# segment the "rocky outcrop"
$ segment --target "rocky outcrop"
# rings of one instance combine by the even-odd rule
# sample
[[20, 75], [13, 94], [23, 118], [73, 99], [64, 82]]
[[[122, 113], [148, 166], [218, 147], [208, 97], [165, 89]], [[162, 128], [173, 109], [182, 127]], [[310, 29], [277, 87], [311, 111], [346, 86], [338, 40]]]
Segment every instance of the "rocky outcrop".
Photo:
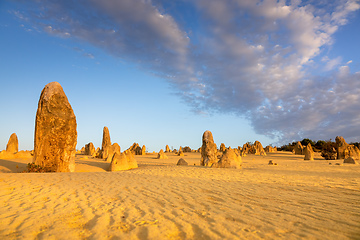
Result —
[[108, 152], [108, 157], [106, 159], [107, 162], [111, 162], [114, 155], [116, 153], [120, 154], [121, 150], [121, 149], [118, 143], [113, 143], [109, 149]]
[[146, 155], [146, 148], [144, 144], [141, 149], [141, 155]]
[[314, 152], [310, 143], [308, 143], [308, 144], [303, 150], [304, 156], [305, 154], [304, 160], [312, 160], [310, 161], [314, 160]]
[[354, 158], [353, 157], [349, 157], [345, 159], [344, 159], [343, 163], [356, 164], [358, 164]]
[[224, 143], [221, 143], [220, 147], [219, 151], [220, 149], [220, 152], [223, 152], [221, 153], [225, 152], [226, 148]]
[[182, 150], [184, 152], [192, 152], [192, 150], [189, 146], [185, 146]]
[[189, 166], [188, 165], [188, 163], [182, 158], [180, 158], [177, 163], [177, 165]]
[[298, 141], [295, 146], [293, 150], [293, 153], [296, 155], [303, 155], [303, 148], [302, 144]]
[[233, 168], [240, 169], [242, 166], [242, 162], [241, 158], [233, 149], [229, 148], [225, 150], [225, 151], [218, 162], [214, 163], [211, 167], [216, 168]]
[[14, 153], [18, 152], [18, 138], [16, 134], [17, 133], [12, 133], [7, 144], [6, 148], [6, 152], [10, 153]]
[[209, 131], [205, 131], [202, 137], [201, 157], [200, 165], [205, 166], [211, 166], [218, 161], [217, 156], [217, 147], [215, 143], [214, 142], [212, 133]]
[[252, 148], [250, 144], [249, 143], [245, 143], [243, 146], [241, 154], [241, 156], [245, 156], [250, 153], [252, 152], [250, 152]]
[[253, 145], [252, 146], [252, 150], [251, 152], [256, 155], [266, 156], [266, 154], [264, 149], [262, 145], [259, 141], [255, 141]]
[[119, 171], [133, 169], [138, 167], [137, 163], [135, 159], [131, 153], [127, 151], [123, 152], [125, 153], [118, 153], [116, 152], [113, 156], [110, 164], [109, 171]]
[[85, 145], [85, 147], [84, 154], [87, 155], [94, 156], [96, 152], [95, 148], [92, 142], [91, 142]]
[[166, 145], [165, 150], [166, 153], [171, 152], [169, 147], [170, 146]]
[[105, 126], [103, 129], [103, 133], [102, 144], [100, 158], [105, 159], [107, 159], [110, 151], [111, 151], [111, 142], [110, 135], [108, 127]]
[[38, 104], [38, 107], [36, 115], [35, 128], [34, 151], [34, 163], [43, 167], [47, 172], [73, 172], [75, 169], [75, 149], [77, 142], [76, 118], [72, 108], [60, 84], [56, 82], [53, 82], [46, 85], [42, 91]]
[[184, 156], [184, 152], [181, 150], [176, 154], [179, 156]]
[[273, 147], [269, 145], [265, 147], [265, 152], [270, 153], [272, 153], [277, 152], [277, 148], [275, 147]]
[[158, 154], [157, 157], [157, 159], [168, 159], [168, 156], [164, 153], [165, 152], [161, 149]]
[[360, 152], [358, 148], [356, 146], [347, 144], [344, 138], [340, 136], [336, 136], [335, 140], [337, 147], [336, 152], [337, 150], [337, 159], [346, 159], [350, 157], [352, 157], [355, 159], [360, 159]]
[[139, 145], [138, 143], [133, 143], [133, 145], [128, 149], [126, 150], [130, 151], [133, 155], [142, 155], [142, 149]]

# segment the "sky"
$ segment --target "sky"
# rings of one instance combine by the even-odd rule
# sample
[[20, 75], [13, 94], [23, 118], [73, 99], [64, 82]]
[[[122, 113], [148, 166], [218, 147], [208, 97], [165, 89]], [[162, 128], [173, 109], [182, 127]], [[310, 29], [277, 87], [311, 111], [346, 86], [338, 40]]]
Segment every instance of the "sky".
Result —
[[77, 118], [78, 150], [90, 141], [99, 148], [104, 125], [109, 128], [112, 142], [117, 142], [124, 151], [134, 142], [145, 145], [149, 151], [158, 151], [167, 145], [177, 149], [181, 146], [200, 147], [203, 131], [211, 130], [216, 144], [234, 147], [258, 140], [265, 146], [270, 144], [278, 146], [307, 138], [315, 141], [333, 139], [337, 136], [343, 136], [347, 142], [360, 142], [360, 0], [354, 0], [261, 0], [170, 0], [81, 0], [77, 1], [33, 0], [0, 1], [0, 97], [1, 107], [0, 128], [0, 150], [5, 148], [10, 135], [14, 132], [19, 136], [19, 149], [33, 149], [34, 130], [36, 110], [41, 91], [47, 83], [57, 81], [62, 85]]

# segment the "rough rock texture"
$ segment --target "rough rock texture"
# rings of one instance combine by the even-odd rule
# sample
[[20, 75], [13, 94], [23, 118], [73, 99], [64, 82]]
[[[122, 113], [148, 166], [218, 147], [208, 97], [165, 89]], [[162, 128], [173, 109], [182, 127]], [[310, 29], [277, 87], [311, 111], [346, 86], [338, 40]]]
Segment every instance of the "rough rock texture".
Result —
[[161, 149], [158, 154], [157, 157], [157, 159], [168, 159], [168, 156], [164, 153], [165, 152]]
[[277, 152], [277, 147], [273, 147], [269, 145], [265, 147], [265, 152], [270, 153]]
[[113, 156], [110, 164], [109, 171], [119, 171], [132, 169], [138, 167], [137, 163], [135, 159], [132, 155], [131, 153], [126, 151], [127, 152], [121, 153], [116, 152]]
[[302, 144], [298, 141], [295, 146], [293, 150], [293, 153], [296, 155], [303, 155], [303, 148]]
[[192, 150], [189, 146], [185, 146], [182, 150], [184, 152], [192, 152]]
[[111, 162], [114, 155], [116, 153], [120, 154], [121, 150], [121, 149], [118, 143], [113, 143], [115, 144], [112, 144], [108, 151], [108, 157], [106, 159], [107, 162]]
[[95, 148], [92, 142], [89, 143], [85, 145], [85, 149], [84, 154], [87, 155], [94, 156], [96, 152]]
[[200, 165], [205, 166], [210, 166], [218, 161], [217, 156], [217, 147], [215, 143], [214, 142], [212, 133], [209, 131], [205, 131], [202, 137], [201, 157]]
[[252, 147], [252, 151], [250, 152], [252, 152], [256, 155], [266, 156], [265, 150], [264, 149], [262, 145], [259, 141], [255, 141]]
[[343, 163], [356, 164], [358, 164], [353, 157], [349, 157], [345, 159], [344, 159]]
[[346, 159], [350, 157], [352, 157], [355, 159], [360, 159], [360, 152], [358, 148], [356, 146], [347, 144], [345, 140], [342, 136], [337, 136], [335, 139], [337, 146], [337, 159]]
[[213, 164], [211, 167], [216, 168], [233, 168], [240, 169], [242, 166], [242, 162], [241, 158], [233, 149], [229, 148], [225, 150], [224, 154], [223, 154], [218, 162]]
[[177, 155], [180, 156], [184, 156], [184, 152], [181, 150], [180, 150]]
[[250, 151], [252, 147], [251, 146], [249, 143], [245, 143], [243, 146], [241, 154], [241, 156], [245, 156], [250, 153], [251, 153]]
[[138, 168], [138, 165], [136, 160], [134, 156], [130, 151], [127, 150], [124, 152], [128, 160], [128, 164], [131, 169]]
[[188, 163], [182, 158], [180, 158], [177, 163], [177, 165], [189, 166], [188, 165]]
[[141, 155], [146, 155], [146, 148], [144, 144], [141, 149]]
[[165, 150], [166, 153], [170, 152], [170, 149], [168, 145], [166, 145]]
[[34, 147], [34, 163], [45, 168], [46, 171], [53, 172], [73, 172], [75, 169], [75, 148], [77, 143], [76, 118], [71, 106], [60, 84], [56, 82], [53, 82], [46, 85], [42, 91], [39, 101], [36, 115]]
[[345, 151], [348, 146], [348, 145], [345, 140], [342, 136], [337, 136], [335, 139], [335, 141], [337, 145], [337, 159], [344, 159], [345, 157]]
[[6, 151], [10, 153], [14, 153], [18, 152], [18, 139], [16, 133], [12, 133], [10, 137], [6, 147]]
[[304, 160], [314, 160], [314, 152], [310, 143], [303, 149], [304, 156], [305, 154]]
[[357, 147], [353, 145], [350, 145], [346, 148], [345, 153], [345, 158], [352, 157], [355, 159], [359, 160], [360, 158], [360, 151]]
[[224, 143], [221, 143], [220, 147], [219, 151], [220, 149], [220, 152], [225, 152], [226, 148]]
[[142, 148], [140, 147], [138, 143], [133, 143], [133, 145], [128, 149], [127, 150], [131, 152], [133, 155], [141, 155], [142, 153]]
[[111, 151], [111, 142], [109, 130], [106, 126], [103, 129], [103, 133], [102, 144], [100, 158], [105, 159], [107, 159], [109, 154], [109, 151]]

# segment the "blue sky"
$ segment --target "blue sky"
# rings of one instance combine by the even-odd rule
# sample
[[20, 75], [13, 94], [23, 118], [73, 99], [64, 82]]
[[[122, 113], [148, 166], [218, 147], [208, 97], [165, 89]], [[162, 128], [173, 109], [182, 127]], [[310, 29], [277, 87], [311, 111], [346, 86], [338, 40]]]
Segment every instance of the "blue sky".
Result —
[[11, 133], [16, 132], [19, 138], [20, 149], [32, 149], [36, 108], [41, 89], [49, 82], [56, 81], [62, 85], [76, 114], [78, 127], [78, 148], [91, 141], [97, 146], [101, 145], [102, 130], [105, 125], [109, 127], [112, 142], [118, 142], [124, 151], [134, 142], [147, 146], [150, 151], [158, 151], [167, 144], [176, 148], [180, 146], [200, 147], [202, 133], [206, 130], [212, 130], [216, 144], [222, 143], [235, 147], [249, 141], [258, 140], [265, 144], [283, 144], [306, 137], [314, 140], [335, 138], [338, 134], [344, 136], [348, 142], [360, 140], [360, 57], [358, 43], [360, 39], [360, 24], [359, 1], [258, 1], [242, 0], [234, 1], [197, 0], [167, 1], [113, 0], [99, 1], [4, 1], [0, 2], [0, 66], [2, 116], [0, 120], [0, 149], [4, 149]]

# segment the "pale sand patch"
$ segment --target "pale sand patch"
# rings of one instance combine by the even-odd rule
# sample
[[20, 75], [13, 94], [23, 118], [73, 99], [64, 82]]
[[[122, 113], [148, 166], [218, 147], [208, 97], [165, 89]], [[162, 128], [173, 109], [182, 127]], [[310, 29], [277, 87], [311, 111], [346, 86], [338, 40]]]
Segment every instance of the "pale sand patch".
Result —
[[[140, 168], [121, 172], [105, 172], [110, 163], [84, 155], [77, 155], [76, 173], [0, 173], [0, 239], [200, 239], [360, 239], [360, 165], [351, 165], [335, 166], [343, 160], [329, 161], [303, 161], [303, 156], [286, 153], [270, 153], [266, 157], [250, 155], [243, 157], [243, 169], [212, 169], [199, 166], [200, 153], [185, 153], [185, 157], [180, 157], [168, 152], [169, 159], [163, 160], [156, 159], [156, 154], [136, 157]], [[30, 160], [13, 159], [0, 161], [0, 165], [9, 170], [15, 172]], [[185, 158], [190, 166], [175, 166], [179, 158]], [[273, 160], [278, 166], [268, 165], [269, 160]]]

